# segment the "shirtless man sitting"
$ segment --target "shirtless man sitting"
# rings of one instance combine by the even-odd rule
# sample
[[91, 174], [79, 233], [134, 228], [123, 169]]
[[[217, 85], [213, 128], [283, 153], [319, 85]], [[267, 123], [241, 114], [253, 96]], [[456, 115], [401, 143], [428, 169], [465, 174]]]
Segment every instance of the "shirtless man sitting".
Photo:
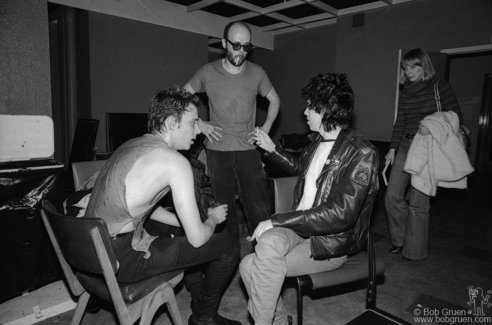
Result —
[[[148, 127], [150, 133], [128, 141], [119, 147], [102, 169], [95, 183], [85, 216], [103, 218], [107, 223], [110, 235], [114, 238], [114, 244], [120, 266], [117, 276], [118, 281], [122, 283], [133, 283], [155, 275], [179, 269], [185, 269], [205, 263], [209, 263], [203, 278], [199, 282], [185, 283], [192, 294], [192, 313], [187, 324], [194, 325], [240, 325], [239, 322], [229, 320], [217, 314], [218, 309], [223, 290], [239, 258], [240, 248], [239, 243], [228, 233], [214, 234], [215, 227], [226, 220], [227, 205], [222, 205], [208, 210], [208, 219], [202, 223], [195, 199], [192, 169], [187, 159], [176, 150], [188, 150], [199, 132], [197, 107], [201, 104], [196, 96], [178, 87], [173, 87], [156, 93], [150, 104]], [[183, 227], [186, 237], [152, 236], [144, 229], [157, 223]], [[157, 204], [160, 200], [171, 192], [176, 214], [172, 213]], [[156, 229], [148, 229], [152, 234], [156, 234]], [[150, 218], [155, 222], [143, 223]]]

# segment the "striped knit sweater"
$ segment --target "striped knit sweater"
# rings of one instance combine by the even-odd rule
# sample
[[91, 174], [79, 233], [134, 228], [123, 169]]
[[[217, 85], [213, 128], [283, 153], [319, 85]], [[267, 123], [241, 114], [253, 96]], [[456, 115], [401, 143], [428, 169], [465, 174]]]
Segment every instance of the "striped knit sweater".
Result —
[[[413, 83], [407, 81], [399, 96], [398, 113], [394, 126], [391, 140], [390, 149], [397, 149], [400, 141], [404, 133], [416, 134], [419, 128], [419, 124], [421, 120], [437, 111], [436, 102], [434, 92], [434, 85], [437, 80], [435, 79], [425, 81], [421, 80]], [[456, 112], [461, 123], [463, 118], [461, 110], [456, 97], [449, 83], [445, 80], [440, 80], [438, 85], [441, 102], [442, 111], [452, 111]]]

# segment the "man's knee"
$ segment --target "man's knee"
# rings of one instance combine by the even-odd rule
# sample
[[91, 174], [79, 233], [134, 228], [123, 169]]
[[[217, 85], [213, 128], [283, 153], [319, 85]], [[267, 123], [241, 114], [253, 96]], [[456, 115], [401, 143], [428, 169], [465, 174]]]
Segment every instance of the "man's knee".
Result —
[[288, 231], [288, 229], [279, 227], [277, 228], [274, 227], [269, 229], [261, 234], [261, 236], [257, 239], [258, 243], [258, 244], [263, 243], [268, 243], [278, 241], [285, 241], [286, 239], [286, 231]]
[[240, 263], [239, 268], [240, 273], [242, 278], [244, 279], [245, 277], [249, 278], [249, 273], [250, 275], [253, 266], [253, 262], [256, 255], [255, 253], [252, 253], [244, 257]]
[[266, 253], [268, 255], [276, 252], [276, 253], [285, 255], [289, 247], [288, 240], [286, 234], [287, 229], [283, 228], [271, 228], [263, 233], [257, 240], [257, 244], [255, 247], [256, 253], [260, 256]]

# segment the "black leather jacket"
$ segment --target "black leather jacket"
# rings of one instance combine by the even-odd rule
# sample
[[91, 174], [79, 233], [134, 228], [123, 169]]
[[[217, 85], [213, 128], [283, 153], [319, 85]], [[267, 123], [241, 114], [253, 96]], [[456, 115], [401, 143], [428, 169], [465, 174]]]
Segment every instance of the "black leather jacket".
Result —
[[311, 256], [316, 260], [325, 260], [331, 258], [354, 254], [360, 251], [366, 243], [373, 204], [379, 188], [378, 177], [379, 158], [376, 148], [366, 139], [350, 129], [341, 131], [316, 182], [318, 190], [312, 208], [307, 210], [295, 211], [303, 194], [306, 173], [316, 150], [322, 138], [318, 133], [309, 135], [311, 142], [299, 157], [293, 157], [277, 146], [275, 151], [266, 155], [272, 161], [293, 175], [297, 174], [299, 178], [294, 190], [294, 204], [291, 212], [274, 214], [272, 218], [273, 227], [281, 227], [290, 228], [302, 237], [311, 237]]

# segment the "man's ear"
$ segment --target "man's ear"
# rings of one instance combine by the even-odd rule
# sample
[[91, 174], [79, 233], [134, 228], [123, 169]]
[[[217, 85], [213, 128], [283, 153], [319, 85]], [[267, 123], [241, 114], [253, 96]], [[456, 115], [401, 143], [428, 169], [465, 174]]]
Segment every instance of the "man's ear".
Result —
[[164, 125], [167, 131], [168, 130], [175, 130], [177, 128], [178, 124], [176, 121], [176, 118], [172, 116], [170, 116], [165, 120]]
[[222, 45], [225, 50], [226, 50], [227, 42], [223, 37], [222, 39]]

